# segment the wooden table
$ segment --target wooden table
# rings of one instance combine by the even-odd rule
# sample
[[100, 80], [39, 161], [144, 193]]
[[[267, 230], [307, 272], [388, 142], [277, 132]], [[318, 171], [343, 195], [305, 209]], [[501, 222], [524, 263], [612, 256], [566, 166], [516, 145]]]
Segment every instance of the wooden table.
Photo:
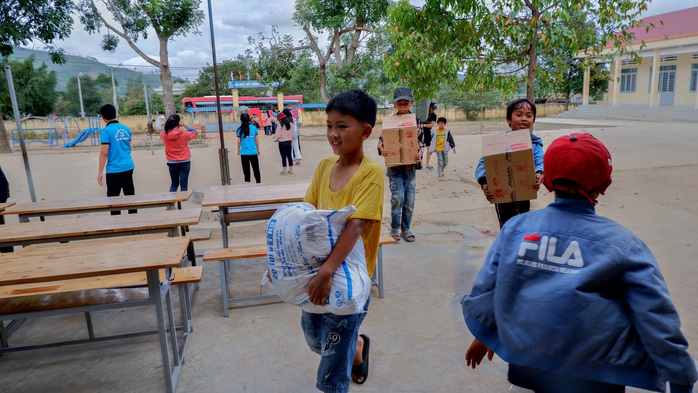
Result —
[[[223, 186], [214, 186], [207, 190], [202, 203], [202, 207], [218, 207], [219, 219], [221, 227], [223, 248], [229, 248], [228, 229], [228, 224], [232, 222], [249, 221], [267, 219], [274, 213], [279, 206], [285, 203], [302, 201], [305, 195], [310, 183], [292, 183], [288, 184], [260, 185], [254, 184]], [[221, 285], [223, 293], [223, 302], [224, 316], [228, 317], [228, 304], [229, 298], [227, 288], [230, 276], [230, 260], [220, 261], [221, 279]]]
[[159, 233], [164, 232], [176, 237], [178, 228], [198, 224], [201, 214], [201, 208], [166, 211], [149, 211], [136, 214], [127, 214], [111, 216], [94, 216], [52, 221], [9, 224], [4, 225], [0, 231], [0, 247], [36, 244], [54, 242], [63, 242], [86, 239], [101, 238], [134, 234]]
[[131, 209], [165, 207], [168, 211], [181, 206], [181, 202], [188, 200], [192, 194], [191, 190], [185, 191], [109, 197], [88, 198], [26, 203], [7, 208], [4, 212], [0, 208], [0, 214], [7, 215], [17, 214], [20, 222], [28, 222], [30, 217], [38, 217], [62, 215]]
[[[106, 244], [102, 243], [78, 242], [57, 245], [53, 247], [34, 247], [26, 248], [14, 253], [0, 254], [0, 286], [31, 283], [48, 283], [61, 280], [92, 277], [97, 278], [108, 275], [135, 272], [147, 272], [149, 299], [116, 304], [112, 304], [107, 308], [155, 305], [161, 354], [167, 392], [174, 392], [184, 359], [184, 351], [191, 326], [184, 326], [182, 343], [177, 339], [169, 280], [160, 283], [159, 270], [178, 266], [187, 248], [188, 238], [184, 237], [160, 238], [130, 241], [127, 247], [122, 243]], [[0, 315], [0, 321], [9, 319], [92, 311], [106, 307], [94, 306], [69, 307], [47, 311], [35, 311]], [[167, 332], [169, 330], [174, 360], [174, 368], [170, 367]], [[167, 302], [169, 329], [166, 326], [163, 299]], [[73, 341], [62, 344], [74, 344], [79, 342]], [[17, 224], [26, 228], [29, 224]]]
[[204, 196], [202, 207], [217, 207], [219, 211], [219, 220], [221, 224], [223, 243], [223, 247], [228, 248], [228, 236], [227, 225], [232, 222], [260, 220], [269, 218], [279, 206], [285, 203], [302, 201], [306, 193], [309, 183], [293, 183], [289, 184], [261, 185], [246, 185], [214, 186], [208, 189]]

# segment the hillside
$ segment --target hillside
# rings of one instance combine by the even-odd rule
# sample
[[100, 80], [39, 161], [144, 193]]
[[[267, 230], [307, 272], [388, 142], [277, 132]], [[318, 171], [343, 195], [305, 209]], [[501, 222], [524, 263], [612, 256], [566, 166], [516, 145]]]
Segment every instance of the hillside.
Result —
[[[13, 53], [10, 58], [22, 61], [33, 54], [36, 58], [35, 63], [35, 67], [45, 63], [49, 70], [56, 71], [58, 82], [56, 90], [61, 91], [65, 90], [68, 79], [81, 73], [87, 74], [94, 78], [101, 73], [110, 75], [110, 67], [93, 59], [69, 55], [66, 56], [67, 60], [66, 64], [55, 64], [51, 62], [47, 51], [30, 50], [21, 48], [15, 48]], [[125, 95], [127, 82], [130, 78], [136, 78], [140, 75], [143, 83], [147, 84], [152, 87], [157, 87], [161, 86], [159, 74], [145, 74], [126, 68], [114, 67], [114, 77], [118, 84], [116, 92], [120, 95]]]

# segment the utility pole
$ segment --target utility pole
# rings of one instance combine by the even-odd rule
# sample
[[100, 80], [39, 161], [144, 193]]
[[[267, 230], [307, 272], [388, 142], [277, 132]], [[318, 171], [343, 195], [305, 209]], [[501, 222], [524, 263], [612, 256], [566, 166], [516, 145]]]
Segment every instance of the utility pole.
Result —
[[80, 110], [81, 118], [85, 119], [85, 115], [83, 103], [83, 98], [81, 88], [81, 79], [82, 73], [79, 73], [77, 80], [78, 90], [79, 94]]
[[12, 71], [10, 66], [5, 66], [5, 70], [12, 106], [16, 124], [16, 130], [18, 134], [27, 180], [29, 187], [31, 201], [36, 202], [37, 200], [31, 171], [22, 128], [22, 124], [17, 101], [16, 92], [14, 85]]
[[113, 104], [116, 110], [118, 116], [119, 111], [119, 107], [117, 97], [115, 82], [113, 65], [111, 68], [110, 66], [111, 71], [111, 75], [113, 94]]
[[151, 122], [152, 122], [149, 106], [149, 102], [147, 85], [145, 84], [143, 85], [144, 91], [144, 96], [146, 108], [147, 118], [148, 124], [151, 124], [148, 129], [149, 129], [149, 141], [150, 145], [151, 155], [155, 155], [154, 154], [153, 135], [152, 137], [153, 130]]
[[221, 176], [221, 181], [222, 185], [230, 185], [230, 169], [228, 157], [228, 151], [225, 147], [225, 142], [223, 128], [222, 116], [220, 100], [220, 90], [218, 76], [218, 70], [216, 56], [215, 41], [212, 12], [211, 0], [207, 0], [209, 19], [209, 24], [211, 40], [212, 55], [214, 76], [214, 84], [216, 96], [216, 103], [220, 140], [219, 161]]

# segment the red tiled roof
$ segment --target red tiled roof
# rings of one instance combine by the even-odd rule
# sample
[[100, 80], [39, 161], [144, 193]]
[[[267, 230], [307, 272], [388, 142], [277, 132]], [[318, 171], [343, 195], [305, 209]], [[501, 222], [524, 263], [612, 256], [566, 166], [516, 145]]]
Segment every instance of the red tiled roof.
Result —
[[[635, 36], [634, 42], [637, 43], [643, 41], [647, 42], [674, 38], [696, 35], [698, 34], [698, 7], [694, 7], [663, 14], [642, 18], [642, 25], [627, 31], [634, 32]], [[651, 24], [655, 25], [646, 32], [646, 27]]]

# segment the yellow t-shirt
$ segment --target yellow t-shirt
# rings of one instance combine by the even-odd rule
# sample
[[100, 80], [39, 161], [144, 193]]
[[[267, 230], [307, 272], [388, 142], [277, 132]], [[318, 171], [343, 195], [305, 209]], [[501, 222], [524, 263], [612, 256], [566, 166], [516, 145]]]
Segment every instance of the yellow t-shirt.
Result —
[[317, 209], [328, 210], [340, 209], [350, 204], [356, 207], [356, 212], [348, 218], [364, 219], [368, 221], [363, 230], [361, 235], [364, 246], [368, 273], [370, 277], [376, 265], [380, 238], [383, 202], [384, 188], [383, 169], [369, 158], [364, 157], [359, 167], [348, 182], [341, 190], [333, 193], [330, 189], [330, 177], [332, 169], [339, 157], [335, 156], [323, 159], [317, 167], [311, 184], [306, 193], [304, 201], [314, 205]]
[[444, 151], [445, 144], [447, 136], [448, 131], [445, 129], [437, 129], [435, 133], [436, 143], [435, 147], [435, 151]]

